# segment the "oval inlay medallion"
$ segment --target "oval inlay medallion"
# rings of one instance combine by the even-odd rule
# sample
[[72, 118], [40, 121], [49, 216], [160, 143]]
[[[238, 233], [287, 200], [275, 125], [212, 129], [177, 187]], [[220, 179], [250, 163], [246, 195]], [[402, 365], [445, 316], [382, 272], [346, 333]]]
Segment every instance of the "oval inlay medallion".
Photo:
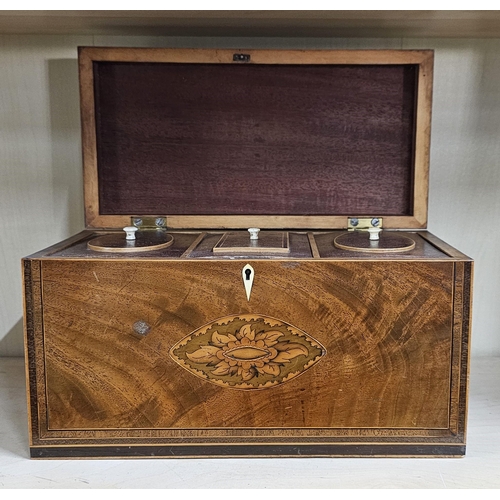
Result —
[[308, 334], [285, 322], [261, 315], [235, 315], [221, 318], [196, 330], [173, 346], [170, 351], [170, 355], [174, 361], [191, 373], [212, 383], [228, 388], [248, 390], [270, 388], [286, 382], [303, 373], [321, 359], [326, 353], [326, 349]]

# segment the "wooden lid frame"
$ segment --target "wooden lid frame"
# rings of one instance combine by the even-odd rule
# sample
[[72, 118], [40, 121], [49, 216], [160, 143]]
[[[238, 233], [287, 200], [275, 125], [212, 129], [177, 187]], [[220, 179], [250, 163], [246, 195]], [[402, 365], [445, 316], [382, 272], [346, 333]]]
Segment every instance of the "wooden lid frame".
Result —
[[[251, 61], [244, 64], [277, 65], [418, 65], [418, 75], [415, 110], [413, 191], [411, 202], [411, 215], [393, 215], [383, 216], [384, 228], [403, 229], [421, 229], [426, 227], [427, 222], [430, 137], [433, 66], [433, 51], [407, 50], [223, 50], [204, 49], [105, 48], [86, 47], [79, 50], [84, 188], [86, 226], [90, 228], [115, 228], [129, 225], [131, 217], [140, 217], [147, 214], [134, 213], [123, 215], [101, 215], [99, 204], [98, 161], [96, 138], [96, 118], [94, 88], [94, 62], [202, 63], [207, 64], [242, 64], [233, 62], [234, 53], [249, 54]], [[153, 214], [148, 213], [147, 217], [165, 217], [167, 227], [173, 229], [192, 229], [211, 228], [215, 229], [259, 227], [263, 228], [330, 229], [347, 227], [347, 215], [174, 215], [161, 213]], [[369, 217], [382, 215], [377, 213], [352, 213], [352, 217]]]

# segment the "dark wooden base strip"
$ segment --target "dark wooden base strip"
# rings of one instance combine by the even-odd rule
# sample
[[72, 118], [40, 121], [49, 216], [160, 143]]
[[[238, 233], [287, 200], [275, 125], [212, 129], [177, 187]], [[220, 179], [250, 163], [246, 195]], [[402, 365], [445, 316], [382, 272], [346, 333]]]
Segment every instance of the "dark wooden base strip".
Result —
[[258, 457], [367, 457], [385, 456], [390, 457], [459, 457], [465, 455], [465, 445], [388, 445], [371, 444], [367, 445], [266, 445], [258, 446], [236, 445], [190, 446], [136, 446], [68, 447], [31, 448], [31, 458], [173, 458]]

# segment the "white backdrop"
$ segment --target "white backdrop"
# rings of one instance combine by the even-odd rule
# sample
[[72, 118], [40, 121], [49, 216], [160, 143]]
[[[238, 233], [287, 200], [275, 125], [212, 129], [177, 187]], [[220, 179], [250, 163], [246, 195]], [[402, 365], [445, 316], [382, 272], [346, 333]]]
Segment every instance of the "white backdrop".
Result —
[[77, 61], [77, 47], [81, 45], [240, 48], [304, 48], [435, 49], [435, 59], [428, 230], [475, 259], [472, 354], [476, 356], [500, 356], [500, 260], [497, 256], [500, 238], [496, 224], [500, 217], [500, 39], [439, 39], [237, 38], [223, 38], [0, 35], [0, 356], [19, 356], [23, 354], [21, 270], [20, 258], [84, 229]]

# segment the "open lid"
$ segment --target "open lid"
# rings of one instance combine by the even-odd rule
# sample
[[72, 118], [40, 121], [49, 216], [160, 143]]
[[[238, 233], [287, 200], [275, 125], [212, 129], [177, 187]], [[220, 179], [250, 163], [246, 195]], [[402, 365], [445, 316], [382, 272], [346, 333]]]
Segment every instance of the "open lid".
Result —
[[433, 57], [433, 51], [323, 50], [310, 51], [87, 48], [79, 49], [86, 222], [88, 227], [122, 227], [130, 224], [131, 217], [165, 217], [168, 228], [264, 228], [327, 229], [347, 227], [347, 217], [383, 217], [384, 228], [426, 228]]

